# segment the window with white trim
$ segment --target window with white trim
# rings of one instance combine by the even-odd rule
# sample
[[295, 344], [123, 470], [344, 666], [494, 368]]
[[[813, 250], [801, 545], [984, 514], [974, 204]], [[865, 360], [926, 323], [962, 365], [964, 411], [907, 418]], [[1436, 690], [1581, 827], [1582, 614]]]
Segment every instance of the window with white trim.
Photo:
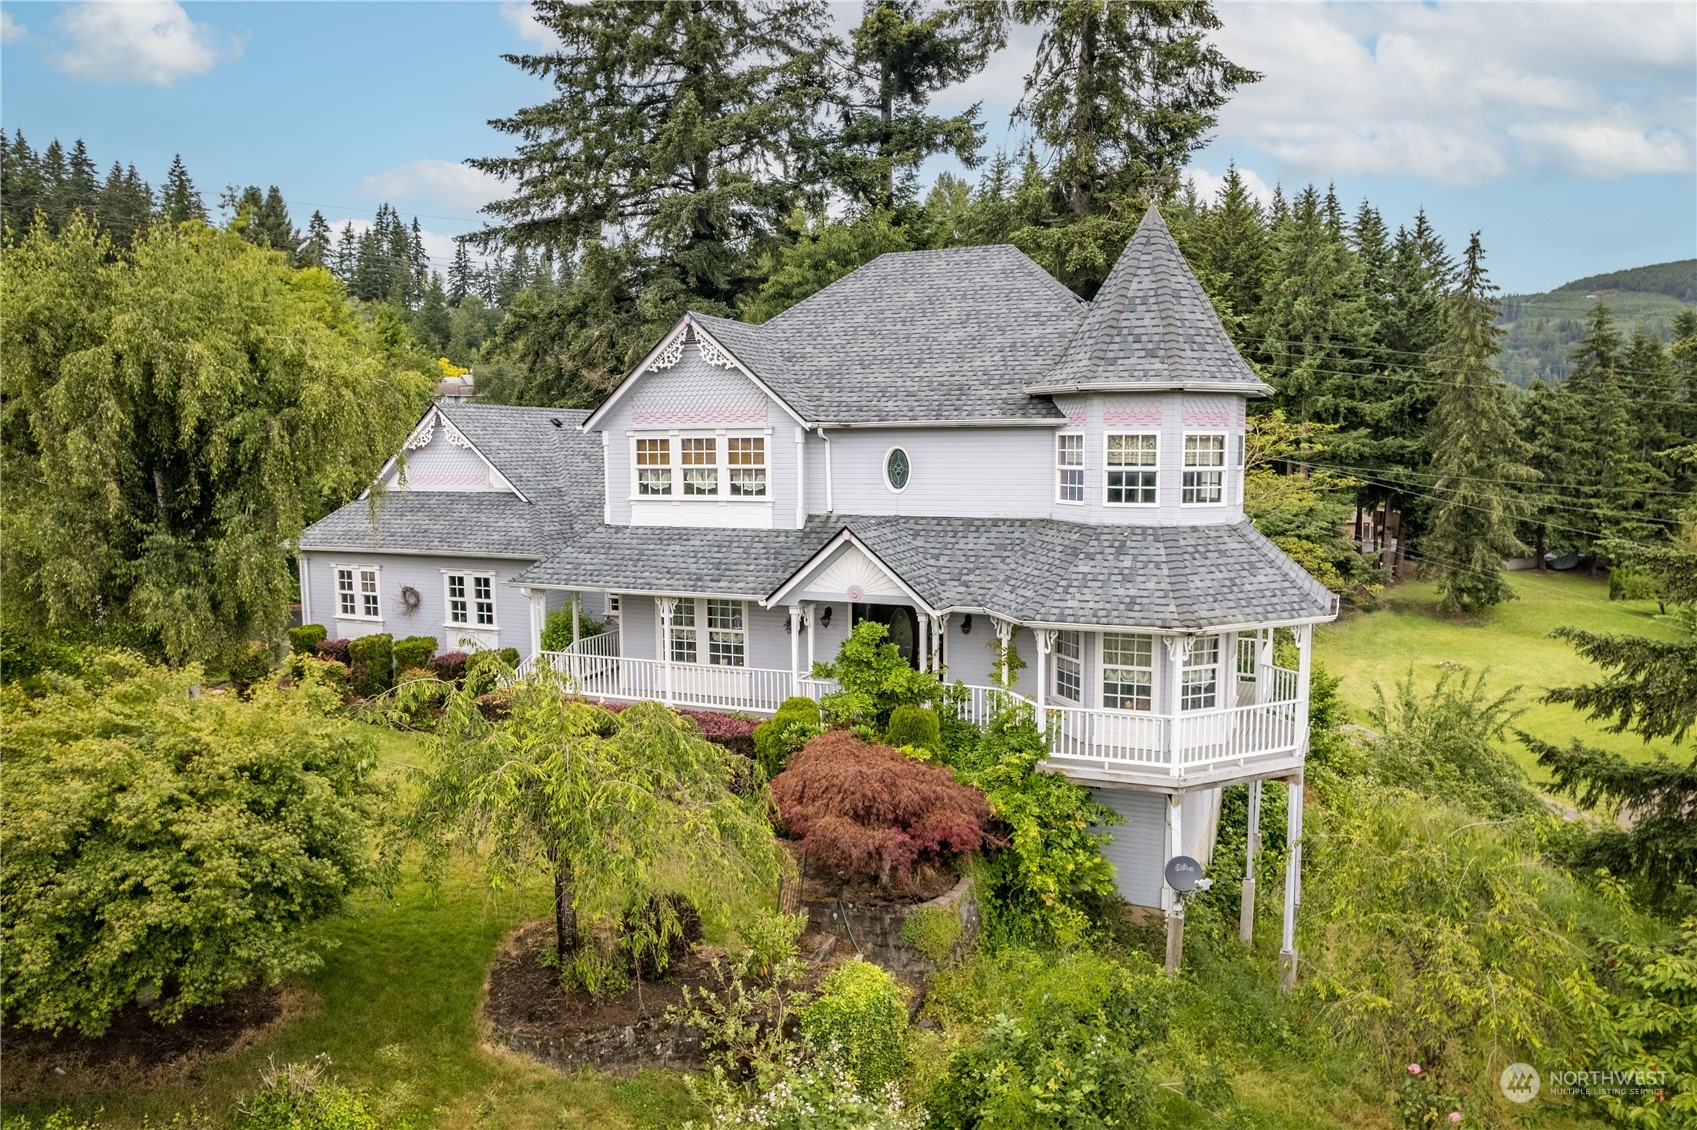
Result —
[[1184, 662], [1181, 672], [1180, 695], [1180, 710], [1212, 709], [1217, 705], [1220, 674], [1220, 638], [1216, 636], [1204, 636], [1193, 639], [1189, 655]]
[[338, 601], [338, 616], [344, 618], [367, 619], [381, 619], [378, 579], [378, 571], [375, 567], [339, 566], [335, 570]]
[[1222, 504], [1226, 437], [1222, 434], [1201, 434], [1184, 436], [1182, 503], [1194, 505]]
[[635, 494], [638, 498], [659, 497], [680, 497], [690, 499], [765, 499], [769, 493], [767, 436], [733, 435], [720, 433], [634, 437]]
[[1106, 708], [1146, 711], [1153, 709], [1154, 653], [1154, 639], [1149, 634], [1104, 633], [1102, 637], [1103, 687], [1103, 704]]
[[497, 627], [493, 588], [493, 574], [444, 573], [446, 595], [447, 623], [452, 625], [492, 629]]
[[1084, 435], [1079, 433], [1059, 433], [1056, 437], [1056, 500], [1065, 503], [1081, 503], [1085, 502]]
[[1075, 703], [1080, 701], [1082, 682], [1082, 654], [1080, 633], [1073, 631], [1056, 631], [1052, 651], [1054, 675], [1052, 692], [1056, 698]]
[[1108, 434], [1105, 438], [1106, 503], [1110, 505], [1153, 505], [1157, 503], [1158, 459], [1159, 438], [1157, 434]]
[[675, 600], [669, 626], [668, 653], [673, 663], [705, 663], [715, 666], [746, 667], [746, 605], [743, 601], [684, 597]]

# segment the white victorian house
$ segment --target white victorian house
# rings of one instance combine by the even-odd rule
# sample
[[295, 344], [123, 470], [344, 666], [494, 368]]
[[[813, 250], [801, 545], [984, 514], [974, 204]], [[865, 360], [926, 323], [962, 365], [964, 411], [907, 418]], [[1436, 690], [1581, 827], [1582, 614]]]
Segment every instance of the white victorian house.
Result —
[[[965, 684], [975, 719], [988, 715], [993, 671], [1010, 645], [1027, 664], [1013, 683], [1051, 739], [1050, 768], [1091, 787], [1126, 818], [1109, 847], [1124, 895], [1137, 905], [1173, 907], [1161, 868], [1172, 855], [1211, 856], [1221, 785], [1276, 779], [1289, 783], [1291, 842], [1299, 844], [1312, 626], [1336, 616], [1336, 598], [1250, 526], [1242, 511], [1246, 400], [1271, 392], [1239, 356], [1155, 209], [1150, 211], [1094, 301], [1086, 304], [1011, 245], [886, 254], [762, 325], [687, 314], [593, 413], [441, 403], [429, 410], [373, 492], [309, 528], [301, 542], [303, 615], [336, 635], [436, 633], [445, 646], [518, 646], [527, 664], [550, 663], [598, 699], [652, 698], [700, 708], [770, 713], [786, 696], [826, 690], [806, 676], [814, 660], [830, 658], [856, 621], [879, 620], [913, 665]], [[541, 627], [549, 610], [582, 601], [611, 627], [560, 652], [541, 652]], [[1287, 884], [1285, 948], [1290, 949], [1300, 847]]]

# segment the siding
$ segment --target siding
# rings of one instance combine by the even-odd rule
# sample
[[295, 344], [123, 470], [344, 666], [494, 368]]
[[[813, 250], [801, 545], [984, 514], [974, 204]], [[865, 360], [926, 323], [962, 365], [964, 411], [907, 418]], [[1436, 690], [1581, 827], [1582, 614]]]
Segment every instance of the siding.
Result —
[[1102, 853], [1115, 868], [1117, 886], [1122, 897], [1134, 905], [1160, 908], [1165, 863], [1166, 817], [1167, 796], [1158, 793], [1121, 789], [1098, 788], [1091, 790], [1093, 799], [1125, 817], [1124, 823], [1110, 827], [1092, 829], [1111, 836]]
[[[1048, 517], [1051, 509], [1053, 432], [1047, 428], [962, 428], [830, 430], [834, 508], [837, 513], [988, 517]], [[901, 447], [909, 456], [911, 469], [908, 487], [898, 494], [885, 485], [884, 463], [891, 447]]]
[[[505, 583], [529, 565], [529, 561], [440, 556], [341, 552], [303, 554], [307, 575], [307, 606], [303, 608], [303, 622], [324, 624], [331, 638], [349, 638], [386, 631], [397, 638], [413, 635], [436, 635], [440, 651], [459, 650], [459, 636], [464, 629], [446, 624], [446, 595], [443, 574], [450, 571], [493, 572], [497, 627], [495, 647], [517, 647], [522, 657], [530, 652], [530, 610], [528, 596]], [[338, 619], [334, 568], [339, 565], [377, 567], [382, 620]], [[402, 603], [401, 589], [409, 585], [419, 593], [419, 606], [409, 614]]]
[[[1185, 524], [1240, 521], [1242, 514], [1242, 470], [1238, 454], [1245, 427], [1246, 398], [1237, 395], [1176, 393], [1059, 394], [1054, 401], [1068, 417], [1067, 429], [1085, 433], [1085, 503], [1077, 504], [1053, 503], [1053, 517], [1076, 522]], [[1156, 432], [1160, 436], [1158, 454], [1158, 505], [1129, 507], [1105, 504], [1105, 435], [1111, 432]], [[1183, 438], [1186, 432], [1223, 432], [1227, 433], [1224, 506], [1182, 506]]]

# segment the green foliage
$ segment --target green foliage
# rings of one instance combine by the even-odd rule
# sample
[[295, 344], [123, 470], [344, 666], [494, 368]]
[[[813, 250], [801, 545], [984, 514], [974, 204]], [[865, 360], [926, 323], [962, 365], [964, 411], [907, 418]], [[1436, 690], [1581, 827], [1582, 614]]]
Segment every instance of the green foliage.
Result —
[[392, 662], [394, 671], [398, 673], [427, 668], [437, 649], [438, 643], [436, 636], [409, 636], [394, 642], [392, 649]]
[[716, 1103], [712, 1127], [761, 1128], [765, 1130], [919, 1130], [921, 1113], [909, 1110], [893, 1082], [876, 1095], [867, 1095], [855, 1087], [852, 1075], [834, 1060], [827, 1058], [810, 1062], [794, 1061], [781, 1079], [745, 1106], [740, 1092]]
[[377, 874], [371, 834], [383, 794], [371, 775], [375, 755], [368, 739], [334, 718], [340, 698], [311, 674], [287, 690], [261, 689], [249, 700], [198, 693], [199, 669], [166, 670], [127, 652], [90, 654], [81, 676], [47, 675], [49, 691], [32, 699], [9, 687], [2, 699], [6, 772], [1, 938], [7, 951], [2, 992], [7, 1013], [30, 1027], [99, 1034], [119, 1009], [138, 999], [151, 1002], [150, 1015], [166, 1023], [257, 978], [267, 984], [318, 965], [316, 949], [300, 928], [337, 910], [347, 895]]
[[1609, 720], [1611, 732], [1632, 731], [1647, 739], [1667, 737], [1678, 743], [1697, 719], [1697, 635], [1674, 641], [1655, 640], [1637, 636], [1598, 633], [1562, 627], [1553, 634], [1571, 643], [1581, 655], [1605, 668], [1609, 676], [1601, 683], [1550, 689], [1544, 700], [1568, 704], [1595, 720]]
[[1428, 693], [1418, 689], [1412, 668], [1394, 684], [1390, 695], [1375, 683], [1376, 704], [1367, 712], [1372, 726], [1381, 733], [1375, 745], [1377, 773], [1383, 781], [1498, 816], [1536, 811], [1540, 806], [1523, 770], [1499, 745], [1520, 711], [1511, 706], [1520, 688], [1513, 688], [1494, 697], [1486, 689], [1486, 675], [1463, 670], [1459, 678], [1444, 670]]
[[273, 673], [272, 651], [268, 646], [256, 642], [239, 651], [227, 661], [226, 668], [231, 684], [244, 696], [251, 694], [253, 688]]
[[930, 961], [944, 961], [953, 954], [963, 935], [963, 929], [958, 912], [948, 907], [920, 907], [910, 912], [904, 920], [900, 933], [901, 940]]
[[941, 734], [939, 717], [936, 711], [926, 707], [912, 704], [902, 704], [892, 711], [885, 738], [888, 744], [898, 747], [914, 747], [935, 753], [941, 750]]
[[1012, 948], [995, 955], [985, 954], [934, 979], [926, 1009], [964, 1043], [950, 1058], [947, 1075], [928, 1097], [929, 1123], [936, 1130], [1001, 1130], [1146, 1125], [1155, 1103], [1156, 1087], [1142, 1053], [1165, 1036], [1173, 996], [1171, 983], [1146, 959], [1135, 957], [1123, 963], [1087, 950], [1056, 953]]
[[1015, 942], [1066, 945], [1083, 939], [1091, 924], [1091, 906], [1116, 894], [1112, 867], [1101, 853], [1102, 839], [1093, 829], [1120, 822], [1119, 814], [1092, 801], [1088, 789], [1036, 767], [1047, 755], [1047, 744], [1029, 719], [995, 723], [974, 751], [956, 759], [962, 779], [983, 791], [997, 820], [1006, 827], [1006, 847], [978, 866], [978, 896], [983, 919], [983, 937], [993, 946]]
[[290, 651], [292, 655], [314, 655], [318, 644], [324, 641], [327, 636], [327, 631], [324, 625], [310, 624], [289, 629], [288, 636]]
[[290, 1063], [280, 1067], [270, 1067], [261, 1074], [261, 1090], [241, 1101], [238, 1108], [241, 1130], [406, 1130], [410, 1123], [380, 1116], [365, 1096], [340, 1084], [328, 1075], [329, 1059], [321, 1054], [316, 1061], [307, 1064]]
[[683, 1005], [667, 1008], [666, 1020], [700, 1030], [711, 1073], [708, 1098], [722, 1111], [733, 1110], [768, 1092], [785, 1077], [792, 1074], [805, 1052], [795, 1036], [799, 1023], [796, 1011], [813, 998], [796, 980], [801, 964], [792, 962], [769, 979], [749, 978], [743, 972], [715, 960], [712, 966], [721, 983], [717, 989], [682, 986]]
[[6, 402], [0, 468], [9, 485], [0, 519], [0, 599], [8, 622], [43, 637], [59, 630], [132, 644], [175, 661], [222, 658], [254, 638], [281, 641], [295, 584], [291, 547], [308, 523], [353, 495], [390, 456], [427, 397], [432, 382], [412, 367], [416, 359], [352, 313], [339, 286], [322, 270], [293, 271], [278, 255], [200, 225], [150, 227], [120, 256], [89, 223], [77, 217], [56, 236], [38, 227], [0, 253], [0, 299], [8, 313], [0, 333], [0, 394]]
[[790, 756], [821, 730], [821, 715], [819, 704], [810, 698], [798, 696], [785, 699], [772, 718], [756, 726], [753, 732], [756, 759], [769, 780], [782, 772]]
[[565, 956], [577, 947], [580, 917], [603, 922], [668, 890], [686, 894], [709, 921], [749, 907], [758, 892], [772, 890], [783, 862], [760, 798], [745, 800], [732, 792], [736, 757], [701, 737], [695, 726], [657, 703], [638, 703], [616, 716], [597, 706], [567, 700], [559, 678], [544, 670], [503, 687], [505, 709], [497, 721], [485, 716], [473, 679], [447, 697], [430, 746], [432, 766], [418, 775], [419, 793], [406, 826], [425, 843], [427, 871], [438, 876], [452, 848], [481, 854], [490, 884], [501, 889], [540, 869], [553, 877], [558, 951]]
[[351, 685], [354, 694], [363, 698], [373, 698], [389, 690], [393, 683], [394, 663], [392, 635], [385, 633], [374, 633], [350, 639], [349, 646]]
[[517, 650], [513, 648], [482, 649], [471, 652], [467, 657], [464, 670], [464, 685], [478, 694], [488, 693], [494, 689], [503, 677], [514, 672], [519, 662]]
[[836, 725], [870, 727], [882, 731], [896, 706], [921, 704], [941, 697], [941, 685], [934, 674], [918, 671], [911, 667], [895, 645], [886, 642], [887, 626], [868, 620], [857, 623], [831, 663], [815, 664], [815, 677], [835, 679], [843, 689], [824, 696], [821, 703], [824, 713]]
[[1697, 1046], [1690, 1037], [1697, 1029], [1697, 918], [1687, 918], [1674, 938], [1662, 945], [1643, 945], [1620, 939], [1604, 940], [1598, 977], [1603, 990], [1585, 994], [1586, 1039], [1583, 1054], [1572, 1057], [1575, 1069], [1641, 1073], [1635, 1077], [1649, 1084], [1641, 1094], [1600, 1094], [1581, 1098], [1581, 1106], [1606, 1117], [1607, 1122], [1655, 1130], [1689, 1125], [1697, 1116]]
[[[548, 614], [541, 638], [542, 649], [546, 651], [564, 651], [572, 641], [572, 608], [568, 605]], [[577, 638], [582, 639], [601, 634], [605, 625], [583, 612], [579, 607]]]
[[834, 968], [821, 984], [816, 998], [799, 1010], [803, 1037], [816, 1054], [829, 1059], [846, 1071], [855, 1089], [865, 1096], [873, 1094], [899, 1079], [905, 1066], [908, 1025], [907, 990], [880, 966], [856, 957]]
[[743, 948], [736, 956], [736, 967], [743, 976], [762, 981], [786, 980], [801, 972], [798, 957], [799, 941], [807, 926], [806, 913], [789, 914], [757, 908], [745, 915], [736, 928]]

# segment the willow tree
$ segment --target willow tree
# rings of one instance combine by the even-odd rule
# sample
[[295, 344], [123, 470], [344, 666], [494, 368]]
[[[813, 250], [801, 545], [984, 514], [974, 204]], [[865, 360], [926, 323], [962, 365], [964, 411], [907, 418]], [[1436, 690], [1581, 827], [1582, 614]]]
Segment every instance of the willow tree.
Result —
[[294, 582], [289, 547], [309, 522], [358, 491], [393, 450], [429, 396], [430, 378], [411, 370], [412, 356], [357, 318], [327, 272], [291, 270], [283, 256], [197, 224], [154, 226], [120, 258], [97, 228], [78, 215], [57, 235], [34, 229], [0, 256], [0, 292], [7, 314], [0, 332], [0, 464], [8, 486], [0, 513], [0, 597], [8, 626], [41, 635], [58, 632], [131, 644], [176, 661], [222, 657], [256, 636], [276, 638], [285, 626]]
[[742, 769], [741, 758], [704, 739], [695, 725], [657, 703], [640, 703], [617, 715], [595, 705], [567, 699], [558, 679], [545, 672], [512, 682], [503, 693], [498, 718], [491, 718], [472, 688], [450, 695], [429, 745], [432, 765], [418, 773], [419, 793], [406, 828], [426, 846], [427, 872], [436, 876], [456, 849], [482, 857], [490, 884], [498, 890], [540, 873], [552, 880], [557, 954], [570, 957], [590, 923], [605, 922], [669, 891], [683, 892], [709, 919], [749, 906], [775, 887], [784, 857], [771, 831], [763, 788], [755, 799], [738, 796], [731, 787]]

